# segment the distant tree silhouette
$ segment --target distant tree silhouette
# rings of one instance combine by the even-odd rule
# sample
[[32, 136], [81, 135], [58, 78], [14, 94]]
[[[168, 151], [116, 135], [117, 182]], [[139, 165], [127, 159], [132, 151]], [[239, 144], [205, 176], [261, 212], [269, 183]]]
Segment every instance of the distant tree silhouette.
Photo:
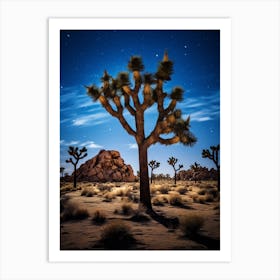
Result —
[[172, 157], [170, 157], [167, 162], [168, 162], [168, 164], [172, 166], [174, 170], [174, 183], [176, 186], [177, 178], [177, 171], [178, 171], [183, 168], [183, 165], [180, 164], [177, 169], [175, 166], [177, 162], [178, 160], [179, 159]]
[[196, 162], [190, 166], [192, 172], [192, 176], [195, 182], [196, 183], [198, 179], [198, 173], [201, 168], [201, 166]]
[[80, 149], [77, 147], [70, 146], [68, 150], [68, 153], [71, 157], [65, 161], [68, 163], [70, 163], [74, 166], [73, 181], [73, 188], [76, 189], [77, 183], [77, 165], [79, 161], [87, 156], [87, 151], [86, 147], [84, 147]]
[[219, 157], [220, 145], [216, 145], [218, 146], [210, 146], [210, 150], [208, 149], [203, 149], [202, 153], [202, 157], [204, 158], [208, 158], [213, 161], [217, 169], [218, 173], [218, 182], [217, 187], [219, 192], [220, 190], [220, 168]]
[[[155, 74], [148, 73], [142, 74], [144, 67], [141, 57], [137, 56], [132, 56], [128, 63], [128, 69], [132, 74], [135, 86], [131, 87], [130, 77], [128, 72], [120, 72], [114, 80], [105, 69], [102, 79], [103, 86], [99, 88], [94, 85], [90, 86], [86, 86], [88, 95], [95, 101], [99, 101], [102, 105], [113, 117], [118, 119], [120, 123], [129, 135], [133, 136], [138, 146], [139, 167], [140, 175], [140, 202], [139, 207], [146, 209], [147, 212], [154, 214], [152, 208], [150, 192], [148, 168], [148, 156], [147, 152], [149, 147], [154, 144], [159, 143], [166, 145], [171, 145], [179, 142], [190, 147], [196, 142], [196, 137], [190, 132], [190, 117], [183, 121], [181, 110], [176, 110], [176, 103], [183, 100], [183, 89], [180, 87], [174, 87], [170, 94], [164, 92], [163, 87], [164, 82], [171, 80], [171, 76], [173, 72], [173, 62], [169, 60], [167, 52], [165, 52], [163, 59], [159, 64], [158, 68]], [[157, 109], [157, 121], [152, 131], [147, 135], [144, 126], [145, 120], [145, 116], [144, 112], [154, 104]], [[135, 129], [132, 128], [125, 118], [124, 110], [127, 109], [135, 122]], [[168, 97], [170, 100], [168, 106], [164, 107], [165, 102]], [[161, 136], [165, 134], [172, 134], [169, 138]], [[141, 98], [139, 94], [141, 89], [143, 94]]]
[[64, 175], [64, 173], [65, 167], [60, 167], [60, 172], [62, 178]]
[[149, 165], [151, 169], [151, 185], [153, 181], [153, 170], [159, 167], [160, 166], [160, 162], [158, 162], [155, 160], [151, 160], [149, 163]]

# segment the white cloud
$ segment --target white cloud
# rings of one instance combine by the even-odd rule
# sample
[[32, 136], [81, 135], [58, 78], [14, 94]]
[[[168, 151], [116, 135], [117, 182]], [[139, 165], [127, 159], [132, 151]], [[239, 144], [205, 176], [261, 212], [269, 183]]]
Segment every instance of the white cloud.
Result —
[[81, 143], [81, 146], [87, 146], [85, 147], [95, 149], [102, 148], [104, 147], [102, 146], [97, 144], [92, 141], [87, 141], [83, 143]]
[[72, 126], [92, 125], [101, 124], [108, 121], [108, 119], [110, 116], [109, 114], [105, 112], [106, 113], [98, 113], [85, 116], [83, 116], [77, 119], [74, 119], [72, 124], [74, 125]]
[[64, 140], [60, 140], [60, 144], [66, 146], [72, 146], [80, 144], [79, 143], [79, 141], [72, 141], [68, 142]]
[[136, 143], [130, 144], [132, 143], [128, 144], [130, 150], [131, 149], [137, 149], [138, 147]]

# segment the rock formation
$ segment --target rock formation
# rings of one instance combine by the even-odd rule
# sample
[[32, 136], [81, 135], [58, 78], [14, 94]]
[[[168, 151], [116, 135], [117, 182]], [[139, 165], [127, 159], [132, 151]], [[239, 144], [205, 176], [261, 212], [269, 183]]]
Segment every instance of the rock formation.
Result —
[[130, 165], [126, 165], [121, 157], [119, 152], [114, 150], [101, 150], [96, 156], [87, 161], [81, 165], [77, 171], [78, 177], [78, 181], [106, 182], [114, 181], [115, 182], [121, 182], [119, 181], [130, 182], [135, 181], [136, 177], [134, 176], [132, 167]]

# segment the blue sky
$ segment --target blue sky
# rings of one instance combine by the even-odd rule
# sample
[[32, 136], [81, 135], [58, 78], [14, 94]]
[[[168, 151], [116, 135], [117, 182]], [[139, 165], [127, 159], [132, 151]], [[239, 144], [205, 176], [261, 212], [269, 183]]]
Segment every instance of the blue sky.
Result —
[[[60, 36], [60, 158], [61, 166], [66, 167], [65, 172], [72, 173], [72, 166], [64, 161], [69, 157], [67, 151], [70, 145], [79, 147], [86, 146], [88, 150], [88, 156], [81, 163], [96, 155], [102, 149], [118, 150], [126, 163], [132, 165], [135, 175], [138, 168], [138, 151], [133, 137], [127, 134], [118, 121], [109, 114], [98, 102], [94, 103], [86, 93], [85, 85], [101, 85], [100, 79], [106, 69], [111, 76], [116, 77], [119, 71], [127, 71], [127, 64], [131, 55], [138, 55], [142, 57], [145, 68], [143, 72], [156, 72], [158, 64], [162, 59], [165, 50], [167, 50], [169, 57], [174, 63], [174, 73], [171, 81], [165, 83], [164, 90], [169, 93], [174, 86], [180, 86], [184, 88], [184, 100], [178, 104], [176, 108], [181, 109], [184, 117], [191, 116], [191, 130], [199, 140], [193, 147], [188, 147], [178, 144], [167, 146], [159, 144], [154, 145], [149, 148], [148, 159], [160, 161], [161, 165], [154, 173], [166, 173], [173, 174], [172, 167], [167, 164], [167, 160], [171, 156], [178, 158], [178, 163], [183, 164], [186, 170], [195, 161], [209, 168], [214, 167], [211, 160], [201, 158], [201, 150], [220, 143], [220, 35], [218, 30], [163, 30], [159, 31], [145, 30], [106, 30], [101, 31], [87, 30], [62, 30]], [[152, 106], [145, 113], [145, 128], [146, 134], [153, 129], [157, 115], [156, 107]], [[133, 128], [134, 121], [126, 110], [124, 115]]]

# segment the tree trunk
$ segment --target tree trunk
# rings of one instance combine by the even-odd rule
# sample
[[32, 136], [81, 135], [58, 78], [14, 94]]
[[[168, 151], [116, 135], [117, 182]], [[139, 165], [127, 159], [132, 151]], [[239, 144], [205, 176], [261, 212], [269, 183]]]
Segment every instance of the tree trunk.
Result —
[[74, 179], [73, 186], [75, 190], [76, 188], [77, 183], [76, 170], [76, 165], [74, 165]]
[[149, 182], [148, 168], [147, 149], [143, 144], [141, 145], [142, 144], [138, 145], [139, 157], [140, 180], [140, 204], [139, 206], [141, 210], [142, 206], [145, 210], [152, 210], [151, 200]]
[[176, 172], [175, 170], [174, 181], [175, 186], [177, 181], [176, 178], [177, 177], [176, 174], [177, 176]]
[[151, 181], [150, 181], [152, 185], [153, 179], [153, 172], [151, 170]]

